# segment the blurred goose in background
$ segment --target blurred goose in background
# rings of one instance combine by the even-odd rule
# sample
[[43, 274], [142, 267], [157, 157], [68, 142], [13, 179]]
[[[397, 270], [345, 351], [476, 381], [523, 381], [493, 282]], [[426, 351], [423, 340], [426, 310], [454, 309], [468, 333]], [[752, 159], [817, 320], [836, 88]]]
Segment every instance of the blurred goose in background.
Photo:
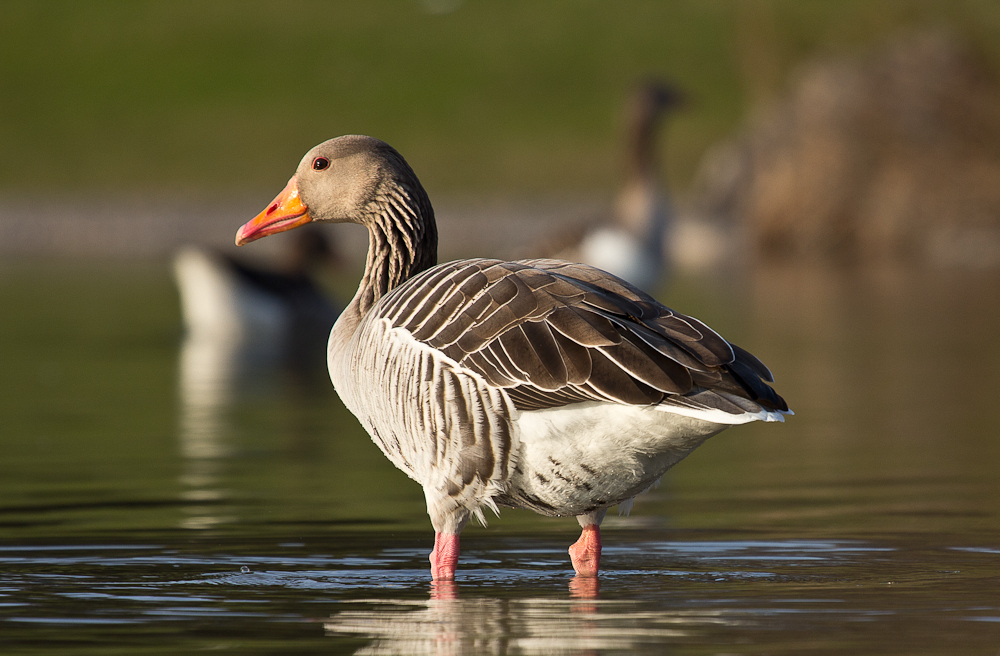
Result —
[[513, 261], [470, 258], [436, 266], [437, 234], [433, 208], [416, 175], [397, 151], [375, 138], [353, 135], [325, 141], [305, 155], [286, 187], [264, 211], [237, 231], [238, 245], [315, 221], [359, 223], [370, 231], [367, 264], [357, 292], [336, 323], [329, 339], [328, 368], [337, 392], [391, 462], [422, 485], [436, 538], [430, 558], [434, 580], [453, 581], [459, 553], [459, 533], [473, 515], [483, 522], [483, 508], [521, 507], [549, 516], [576, 516], [582, 528], [581, 537], [569, 550], [578, 577], [597, 575], [601, 548], [599, 527], [610, 505], [625, 506], [707, 438], [732, 425], [755, 421], [782, 421], [788, 405], [771, 388], [772, 375], [756, 357], [726, 341], [698, 320], [676, 313], [618, 277], [587, 265], [545, 259]]
[[684, 96], [675, 88], [658, 80], [642, 83], [632, 94], [625, 106], [626, 145], [624, 164], [624, 180], [615, 202], [610, 220], [586, 226], [581, 230], [564, 237], [562, 243], [550, 245], [548, 253], [559, 259], [586, 263], [611, 273], [642, 289], [651, 290], [659, 283], [667, 269], [665, 240], [672, 221], [672, 208], [661, 183], [662, 176], [657, 155], [659, 129], [668, 113], [682, 105]]
[[180, 294], [182, 314], [187, 336], [197, 340], [223, 340], [229, 343], [253, 342], [252, 356], [259, 360], [295, 364], [311, 364], [317, 345], [322, 348], [340, 310], [317, 283], [313, 274], [318, 267], [334, 264], [335, 256], [327, 238], [319, 230], [302, 230], [291, 239], [285, 262], [269, 265], [249, 263], [212, 249], [188, 246], [180, 250], [174, 260], [174, 274]]

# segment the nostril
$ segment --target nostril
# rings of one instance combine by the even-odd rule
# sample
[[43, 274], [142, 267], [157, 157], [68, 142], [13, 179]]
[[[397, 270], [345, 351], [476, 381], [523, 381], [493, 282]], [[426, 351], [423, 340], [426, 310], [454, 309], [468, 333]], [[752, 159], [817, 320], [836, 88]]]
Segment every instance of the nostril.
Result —
[[271, 214], [275, 212], [278, 208], [278, 204], [279, 203], [275, 202], [267, 209], [266, 214], [270, 215]]

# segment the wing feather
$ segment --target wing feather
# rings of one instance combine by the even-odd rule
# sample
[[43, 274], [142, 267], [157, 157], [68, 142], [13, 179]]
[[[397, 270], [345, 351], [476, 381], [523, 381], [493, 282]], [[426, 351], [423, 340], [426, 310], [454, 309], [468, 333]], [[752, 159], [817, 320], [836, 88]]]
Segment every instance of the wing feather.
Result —
[[[430, 270], [388, 293], [372, 311], [476, 374], [498, 390], [502, 388], [517, 408], [524, 410], [550, 408], [590, 400], [643, 405], [663, 403], [689, 409], [717, 410], [732, 414], [756, 413], [765, 410], [788, 410], [784, 402], [767, 383], [773, 382], [770, 372], [755, 356], [730, 344], [702, 322], [669, 309], [626, 282], [592, 267], [551, 260], [508, 262], [481, 259], [448, 264]], [[479, 474], [493, 466], [471, 452], [468, 462], [478, 462]], [[476, 408], [462, 408], [459, 415], [482, 416]], [[479, 442], [473, 435], [469, 449]]]
[[574, 306], [563, 306], [553, 311], [546, 319], [551, 326], [570, 339], [579, 344], [586, 347], [593, 347], [606, 346], [620, 343], [622, 336], [612, 322], [602, 315], [586, 311]]

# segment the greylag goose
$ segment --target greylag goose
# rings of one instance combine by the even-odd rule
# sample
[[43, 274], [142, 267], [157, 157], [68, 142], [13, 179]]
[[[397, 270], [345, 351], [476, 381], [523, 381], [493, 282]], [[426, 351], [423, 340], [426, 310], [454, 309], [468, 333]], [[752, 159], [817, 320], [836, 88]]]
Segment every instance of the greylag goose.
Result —
[[340, 311], [312, 276], [315, 267], [332, 263], [335, 257], [328, 240], [319, 230], [302, 230], [290, 241], [286, 262], [269, 266], [245, 262], [221, 252], [191, 245], [183, 247], [174, 257], [174, 275], [180, 295], [182, 315], [188, 340], [204, 343], [216, 342], [228, 346], [253, 343], [246, 355], [261, 363], [290, 364], [297, 367], [311, 365], [319, 348], [321, 354], [331, 329]]
[[610, 506], [629, 503], [704, 440], [729, 426], [756, 420], [782, 421], [789, 408], [768, 384], [773, 376], [755, 356], [729, 343], [699, 321], [670, 310], [624, 280], [590, 266], [548, 259], [510, 261], [476, 258], [436, 265], [437, 232], [431, 202], [411, 168], [394, 148], [372, 137], [349, 135], [323, 142], [305, 155], [286, 187], [264, 211], [240, 228], [235, 238], [238, 245], [315, 221], [360, 223], [369, 229], [370, 246], [360, 288], [334, 326], [329, 339], [328, 366], [334, 388], [390, 461], [422, 485], [436, 538], [430, 557], [433, 579], [453, 581], [459, 553], [459, 533], [473, 515], [483, 522], [483, 508], [498, 512], [498, 506], [527, 508], [548, 516], [576, 516], [583, 531], [569, 552], [578, 576], [597, 576], [601, 548], [599, 526]]
[[673, 212], [660, 180], [661, 174], [657, 154], [657, 133], [664, 117], [683, 103], [683, 96], [677, 89], [664, 83], [651, 81], [637, 87], [625, 107], [626, 141], [624, 181], [617, 195], [610, 220], [585, 227], [582, 231], [569, 235], [561, 245], [552, 244], [548, 249], [557, 258], [585, 263], [611, 273], [642, 289], [653, 289], [663, 276], [666, 268], [665, 243]]

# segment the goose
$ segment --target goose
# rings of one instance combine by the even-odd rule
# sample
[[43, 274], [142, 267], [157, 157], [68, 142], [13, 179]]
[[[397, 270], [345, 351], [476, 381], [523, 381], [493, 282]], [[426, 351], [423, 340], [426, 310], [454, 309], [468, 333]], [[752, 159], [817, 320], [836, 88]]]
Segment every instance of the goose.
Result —
[[526, 508], [547, 516], [576, 516], [582, 535], [568, 550], [578, 577], [597, 577], [600, 565], [600, 525], [609, 507], [628, 504], [703, 441], [728, 427], [752, 421], [781, 421], [789, 411], [785, 402], [769, 385], [773, 375], [756, 357], [720, 337], [702, 322], [671, 310], [622, 279], [587, 265], [549, 259], [520, 260], [468, 259], [436, 265], [437, 232], [431, 202], [413, 170], [395, 149], [372, 136], [346, 135], [321, 143], [305, 155], [284, 189], [265, 210], [237, 230], [238, 245], [313, 222], [352, 222], [367, 226], [370, 241], [365, 270], [357, 292], [330, 331], [327, 366], [336, 392], [390, 461], [422, 486], [436, 542], [429, 556], [433, 581], [453, 581], [460, 551], [459, 534], [472, 516], [485, 523], [484, 508], [499, 514], [499, 506]]
[[[271, 266], [246, 262], [217, 250], [189, 244], [179, 249], [173, 260], [174, 277], [179, 291], [186, 341], [202, 344], [216, 344], [234, 352], [242, 350], [248, 363], [265, 366], [283, 364], [309, 368], [318, 348], [322, 354], [328, 334], [339, 314], [339, 309], [313, 278], [312, 271], [317, 266], [334, 262], [336, 258], [327, 238], [320, 230], [300, 230], [290, 242], [285, 262]], [[238, 349], [241, 344], [249, 348]]]
[[672, 207], [660, 181], [661, 175], [657, 154], [657, 132], [665, 116], [685, 103], [683, 94], [673, 86], [660, 81], [648, 81], [636, 87], [625, 105], [626, 140], [624, 178], [609, 219], [573, 232], [543, 247], [556, 258], [586, 263], [611, 273], [642, 289], [651, 289], [660, 282], [667, 268], [665, 252], [673, 215]]

